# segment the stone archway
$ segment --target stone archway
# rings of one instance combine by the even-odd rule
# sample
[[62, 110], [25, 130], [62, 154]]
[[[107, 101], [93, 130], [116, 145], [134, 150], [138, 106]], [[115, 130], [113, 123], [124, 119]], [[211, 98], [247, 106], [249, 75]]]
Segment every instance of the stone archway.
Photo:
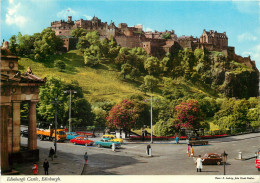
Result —
[[11, 54], [8, 48], [8, 42], [5, 42], [3, 47], [1, 49], [1, 94], [0, 99], [1, 103], [1, 169], [3, 173], [12, 170], [12, 162], [20, 161], [26, 159], [20, 150], [20, 123], [21, 119], [20, 112], [20, 105], [22, 101], [29, 101], [29, 116], [28, 143], [29, 155], [33, 157], [32, 160], [39, 160], [39, 152], [37, 149], [36, 120], [36, 103], [38, 102], [39, 86], [44, 85], [45, 80], [38, 77], [27, 71], [25, 74], [21, 74], [18, 70], [18, 57]]

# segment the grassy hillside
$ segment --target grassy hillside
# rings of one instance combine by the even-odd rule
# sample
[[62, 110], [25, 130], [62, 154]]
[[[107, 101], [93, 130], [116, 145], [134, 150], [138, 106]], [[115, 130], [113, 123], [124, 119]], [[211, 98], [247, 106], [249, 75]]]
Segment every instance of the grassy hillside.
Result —
[[[56, 55], [52, 57], [49, 61], [43, 63], [34, 61], [28, 58], [21, 58], [19, 61], [19, 70], [23, 73], [25, 72], [27, 67], [30, 66], [34, 74], [39, 76], [43, 78], [53, 76], [57, 77], [66, 82], [70, 82], [72, 80], [77, 80], [79, 84], [83, 89], [85, 98], [92, 103], [98, 101], [106, 100], [111, 101], [118, 102], [124, 98], [136, 94], [140, 95], [145, 96], [145, 94], [139, 90], [138, 86], [142, 83], [138, 82], [134, 82], [130, 80], [122, 80], [122, 77], [119, 72], [108, 64], [101, 64], [95, 68], [86, 67], [84, 64], [84, 60], [82, 54], [79, 50], [73, 50], [68, 52], [61, 55]], [[212, 97], [217, 97], [216, 92], [207, 87], [202, 84], [197, 83], [197, 85], [185, 81], [181, 79], [177, 79], [179, 80], [174, 81], [174, 86], [179, 89], [183, 90], [186, 93], [202, 93]], [[60, 60], [66, 64], [66, 69], [61, 73], [57, 67], [55, 67], [55, 63]], [[154, 95], [160, 95], [160, 89], [158, 93]], [[147, 97], [149, 94], [147, 92]]]
[[[33, 61], [27, 58], [21, 58], [19, 61], [19, 69], [23, 74], [28, 66], [30, 66], [34, 74], [39, 76], [43, 78], [53, 76], [61, 78], [64, 82], [69, 82], [72, 80], [77, 80], [83, 89], [84, 93], [86, 99], [92, 102], [103, 100], [109, 100], [117, 102], [126, 97], [130, 95], [137, 94], [143, 95], [144, 94], [135, 87], [135, 83], [131, 84], [127, 82], [121, 81], [119, 72], [113, 69], [106, 65], [101, 65], [94, 69], [84, 66], [84, 60], [82, 55], [79, 50], [74, 50], [67, 53], [60, 55], [53, 56], [49, 62], [43, 63]], [[66, 65], [66, 68], [64, 72], [59, 72], [58, 68], [54, 67], [55, 63], [59, 60], [63, 61]]]

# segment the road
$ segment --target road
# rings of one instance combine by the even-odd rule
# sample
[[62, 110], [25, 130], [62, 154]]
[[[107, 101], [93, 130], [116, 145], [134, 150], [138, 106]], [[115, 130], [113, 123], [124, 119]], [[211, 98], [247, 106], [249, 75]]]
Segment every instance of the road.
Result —
[[[223, 165], [205, 165], [202, 172], [197, 173], [194, 159], [187, 157], [185, 141], [180, 141], [180, 144], [171, 143], [167, 142], [157, 143], [151, 144], [153, 157], [148, 157], [146, 154], [146, 148], [147, 144], [143, 143], [128, 144], [122, 145], [122, 148], [118, 149], [114, 153], [111, 149], [105, 148], [100, 148], [93, 146], [88, 146], [74, 145], [70, 143], [58, 143], [57, 150], [58, 158], [54, 161], [59, 162], [55, 164], [53, 161], [53, 166], [62, 167], [58, 170], [53, 170], [51, 174], [69, 175], [78, 175], [82, 173], [85, 175], [223, 175]], [[243, 135], [214, 139], [209, 139], [209, 145], [203, 146], [194, 146], [195, 156], [202, 155], [213, 152], [216, 153], [222, 153], [225, 151], [228, 155], [228, 161], [226, 167], [226, 175], [258, 175], [260, 174], [254, 166], [254, 158], [242, 161], [243, 160], [235, 160], [238, 156], [238, 152], [242, 152], [244, 158], [249, 158], [254, 156], [255, 151], [259, 148], [260, 137], [260, 133], [252, 133]], [[42, 141], [38, 140], [38, 147], [40, 150], [40, 161], [42, 162], [47, 157], [49, 148], [54, 145], [52, 142]], [[88, 152], [89, 158], [87, 166], [84, 167], [84, 161], [83, 156], [86, 151]], [[27, 139], [25, 138], [21, 138], [21, 143], [26, 145]], [[97, 138], [92, 139], [97, 140]]]

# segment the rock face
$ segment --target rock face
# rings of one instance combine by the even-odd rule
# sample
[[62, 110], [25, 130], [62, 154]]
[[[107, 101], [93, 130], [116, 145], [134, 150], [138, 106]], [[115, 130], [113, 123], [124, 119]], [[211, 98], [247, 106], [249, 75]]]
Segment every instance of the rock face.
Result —
[[240, 73], [228, 72], [225, 73], [225, 80], [223, 86], [222, 84], [221, 90], [227, 97], [246, 98], [259, 96], [259, 72], [255, 71], [253, 72], [247, 71], [245, 71]]

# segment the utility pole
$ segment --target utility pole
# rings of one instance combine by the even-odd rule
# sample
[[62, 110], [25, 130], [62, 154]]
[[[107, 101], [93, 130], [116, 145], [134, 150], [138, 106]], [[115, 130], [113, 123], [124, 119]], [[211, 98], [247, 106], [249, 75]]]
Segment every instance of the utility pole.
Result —
[[71, 95], [72, 93], [76, 94], [78, 92], [74, 90], [69, 89], [71, 90], [67, 90], [63, 92], [66, 94], [69, 93], [70, 97], [69, 104], [69, 132], [71, 132]]
[[55, 96], [55, 100], [51, 102], [54, 103], [55, 107], [55, 139], [54, 143], [55, 149], [55, 153], [56, 155], [57, 147], [57, 104], [61, 102], [57, 100], [57, 95]]

